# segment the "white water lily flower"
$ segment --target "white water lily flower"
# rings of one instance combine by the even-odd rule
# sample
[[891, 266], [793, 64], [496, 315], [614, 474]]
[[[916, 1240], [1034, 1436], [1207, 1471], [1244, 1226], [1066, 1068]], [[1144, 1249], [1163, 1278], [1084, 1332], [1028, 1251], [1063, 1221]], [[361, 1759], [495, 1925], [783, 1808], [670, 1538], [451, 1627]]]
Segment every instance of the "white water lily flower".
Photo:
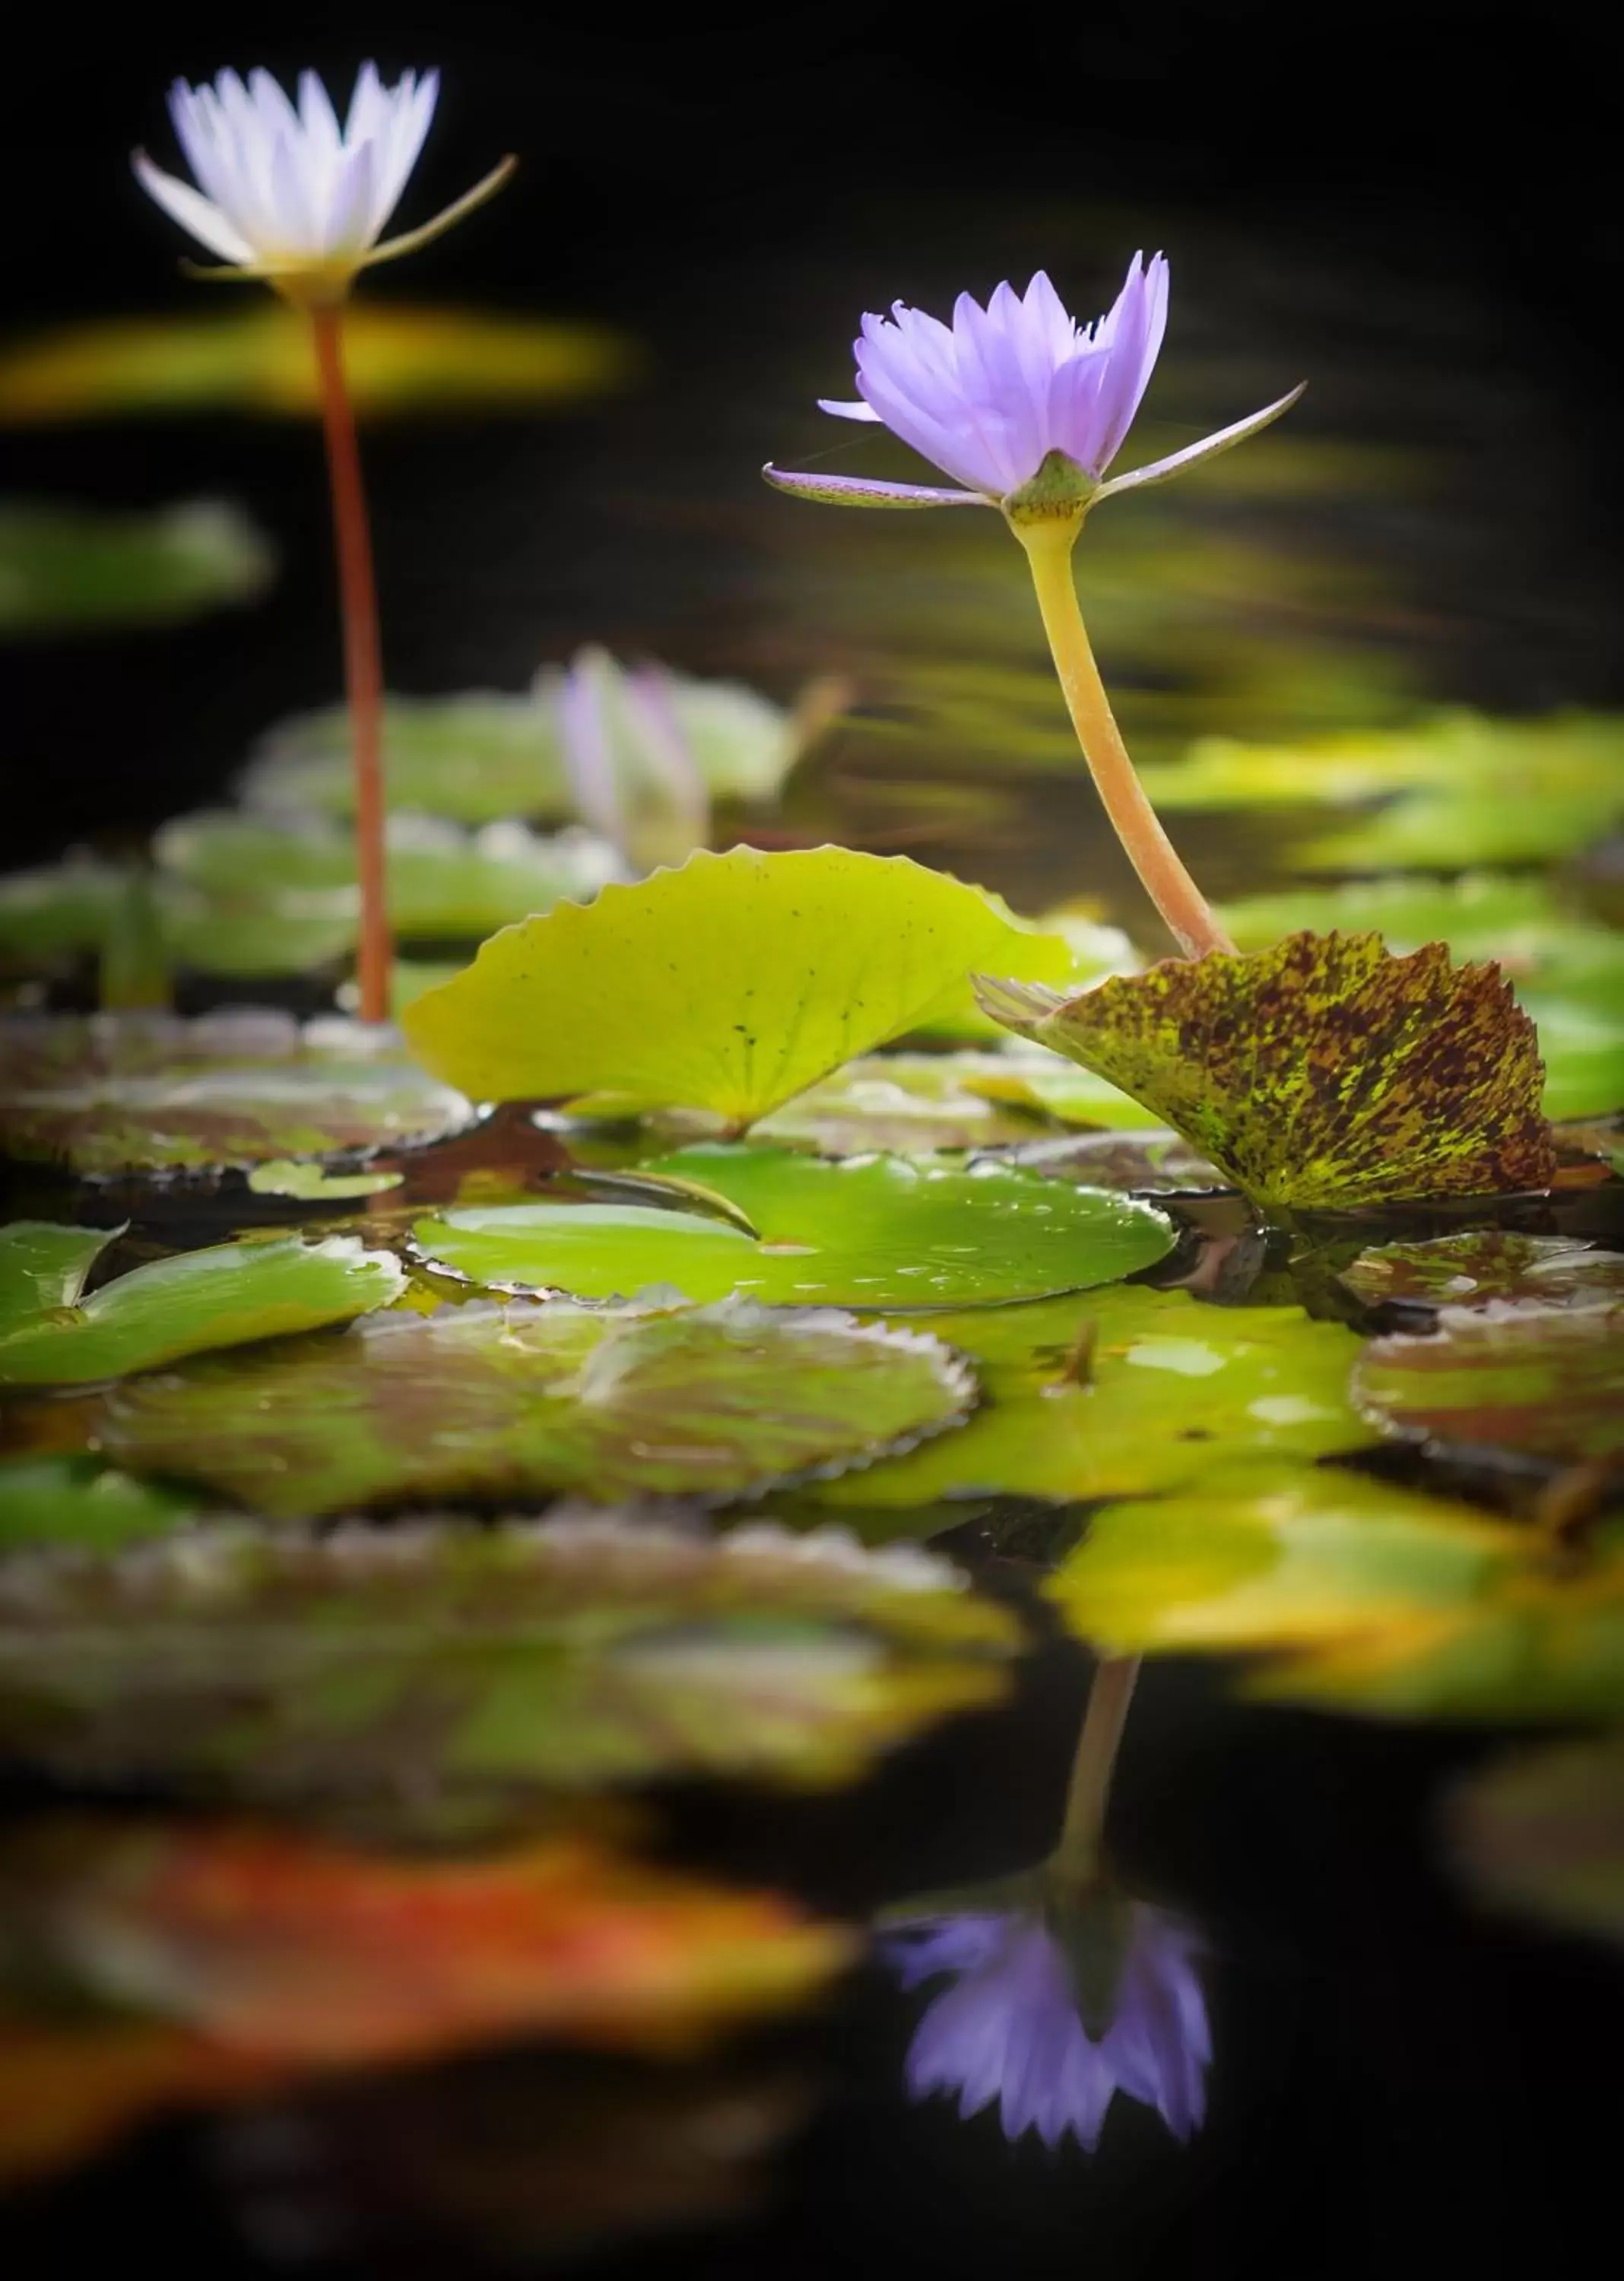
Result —
[[213, 86], [175, 82], [168, 96], [171, 117], [197, 187], [163, 170], [139, 151], [132, 161], [142, 185], [189, 233], [229, 266], [202, 273], [213, 277], [264, 279], [297, 299], [338, 300], [360, 268], [402, 255], [438, 235], [499, 187], [514, 166], [511, 158], [428, 224], [384, 243], [378, 242], [418, 158], [432, 119], [439, 88], [438, 73], [406, 73], [394, 87], [384, 86], [373, 62], [361, 66], [343, 127], [322, 82], [311, 70], [299, 74], [297, 105], [268, 71], [220, 72]]

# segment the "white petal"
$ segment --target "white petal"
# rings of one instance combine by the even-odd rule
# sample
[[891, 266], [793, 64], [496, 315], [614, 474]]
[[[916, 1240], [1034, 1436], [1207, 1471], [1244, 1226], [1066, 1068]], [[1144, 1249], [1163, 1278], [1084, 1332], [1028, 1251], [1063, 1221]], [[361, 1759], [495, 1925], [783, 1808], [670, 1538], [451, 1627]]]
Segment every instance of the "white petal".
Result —
[[257, 68], [249, 74], [248, 89], [251, 99], [268, 136], [274, 141], [289, 140], [297, 147], [304, 141], [303, 127], [297, 112], [280, 83], [264, 68]]
[[365, 143], [341, 161], [321, 228], [322, 251], [329, 255], [360, 254], [372, 243], [376, 232], [372, 219], [374, 205], [375, 144]]
[[847, 401], [842, 400], [817, 399], [818, 408], [834, 415], [855, 421], [880, 423], [880, 415], [864, 400]]
[[143, 153], [136, 152], [132, 162], [137, 176], [146, 191], [198, 242], [232, 264], [252, 261], [255, 251], [216, 205], [192, 187], [158, 167]]
[[429, 71], [419, 86], [408, 76], [396, 94], [399, 99], [382, 143], [383, 159], [375, 179], [375, 200], [371, 235], [375, 237], [397, 205], [419, 156], [434, 115], [439, 88], [438, 71]]
[[319, 75], [308, 69], [300, 74], [298, 84], [298, 110], [303, 128], [313, 153], [321, 152], [330, 161], [336, 158], [342, 143], [342, 133], [332, 103]]
[[353, 89], [344, 130], [344, 143], [352, 147], [362, 141], [376, 139], [384, 130], [389, 114], [389, 97], [383, 86], [375, 63], [369, 60], [361, 66]]

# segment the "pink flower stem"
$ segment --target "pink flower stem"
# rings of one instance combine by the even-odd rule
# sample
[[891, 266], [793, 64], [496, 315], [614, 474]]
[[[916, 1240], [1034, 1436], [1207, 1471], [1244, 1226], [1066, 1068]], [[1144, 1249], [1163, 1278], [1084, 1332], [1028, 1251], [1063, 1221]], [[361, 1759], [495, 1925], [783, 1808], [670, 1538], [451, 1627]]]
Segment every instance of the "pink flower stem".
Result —
[[1139, 780], [1105, 692], [1079, 607], [1071, 568], [1071, 554], [1080, 521], [1056, 516], [1010, 523], [1028, 557], [1042, 619], [1071, 718], [1110, 821], [1146, 890], [1185, 955], [1192, 958], [1235, 948], [1177, 854]]
[[387, 908], [384, 792], [382, 741], [383, 686], [373, 553], [353, 411], [344, 373], [340, 305], [323, 305], [311, 309], [331, 495], [354, 772], [355, 839], [360, 907], [357, 973], [360, 1018], [368, 1023], [386, 1023], [390, 1015], [391, 942]]

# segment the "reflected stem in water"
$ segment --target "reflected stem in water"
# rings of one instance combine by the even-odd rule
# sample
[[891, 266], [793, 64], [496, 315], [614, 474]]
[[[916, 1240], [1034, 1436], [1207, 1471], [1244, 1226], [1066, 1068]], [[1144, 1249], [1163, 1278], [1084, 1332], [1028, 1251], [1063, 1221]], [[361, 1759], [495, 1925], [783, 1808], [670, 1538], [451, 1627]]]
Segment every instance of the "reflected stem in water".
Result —
[[1027, 553], [1042, 620], [1070, 715], [1110, 821], [1149, 896], [1187, 957], [1235, 948], [1175, 850], [1139, 780], [1105, 692], [1078, 601], [1071, 561], [1081, 517], [1053, 515], [1032, 520], [1009, 518], [1010, 527]]
[[1045, 1872], [1049, 1889], [1062, 1898], [1079, 1898], [1097, 1884], [1101, 1875], [1102, 1835], [1117, 1758], [1143, 1659], [1133, 1656], [1102, 1659], [1093, 1682], [1071, 1772], [1060, 1839]]
[[373, 553], [353, 410], [344, 371], [342, 304], [317, 304], [311, 311], [332, 503], [347, 696], [351, 719], [354, 774], [356, 852], [360, 907], [357, 974], [360, 1018], [375, 1024], [389, 1020], [391, 949], [387, 906], [383, 739], [383, 672]]

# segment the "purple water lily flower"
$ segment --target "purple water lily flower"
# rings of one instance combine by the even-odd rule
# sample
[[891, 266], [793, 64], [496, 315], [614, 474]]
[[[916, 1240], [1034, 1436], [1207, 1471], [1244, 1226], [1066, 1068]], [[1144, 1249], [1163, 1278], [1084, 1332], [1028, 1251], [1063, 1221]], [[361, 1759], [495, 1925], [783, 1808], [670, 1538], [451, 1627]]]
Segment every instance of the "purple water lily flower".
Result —
[[1068, 313], [1046, 273], [1036, 273], [1023, 296], [1001, 282], [984, 309], [967, 293], [958, 297], [951, 326], [898, 301], [889, 316], [865, 315], [855, 347], [857, 401], [820, 400], [822, 408], [842, 418], [882, 423], [965, 488], [957, 491], [765, 468], [767, 479], [782, 489], [831, 503], [908, 507], [942, 505], [1010, 505], [1046, 470], [1076, 512], [1112, 491], [1163, 480], [1257, 431], [1286, 409], [1300, 391], [1148, 467], [1105, 481], [1105, 473], [1125, 441], [1156, 366], [1166, 322], [1169, 273], [1165, 258], [1136, 253], [1113, 308], [1092, 326], [1080, 326]]
[[917, 1921], [886, 1936], [881, 1947], [907, 1988], [943, 1972], [956, 1976], [955, 1985], [933, 1999], [920, 2022], [908, 2055], [906, 2076], [911, 2097], [955, 2091], [965, 2118], [997, 2100], [1003, 2132], [1011, 2141], [1031, 2128], [1052, 2148], [1071, 2130], [1086, 2149], [1094, 2148], [1116, 2092], [1156, 2108], [1176, 2138], [1186, 2140], [1205, 2117], [1205, 2069], [1212, 2053], [1204, 1998], [1194, 1963], [1194, 1936], [1161, 1913], [1136, 1904], [1131, 1907], [1107, 2023], [1093, 2035], [1081, 2016], [1076, 1976], [1061, 1942], [1035, 1909]]

